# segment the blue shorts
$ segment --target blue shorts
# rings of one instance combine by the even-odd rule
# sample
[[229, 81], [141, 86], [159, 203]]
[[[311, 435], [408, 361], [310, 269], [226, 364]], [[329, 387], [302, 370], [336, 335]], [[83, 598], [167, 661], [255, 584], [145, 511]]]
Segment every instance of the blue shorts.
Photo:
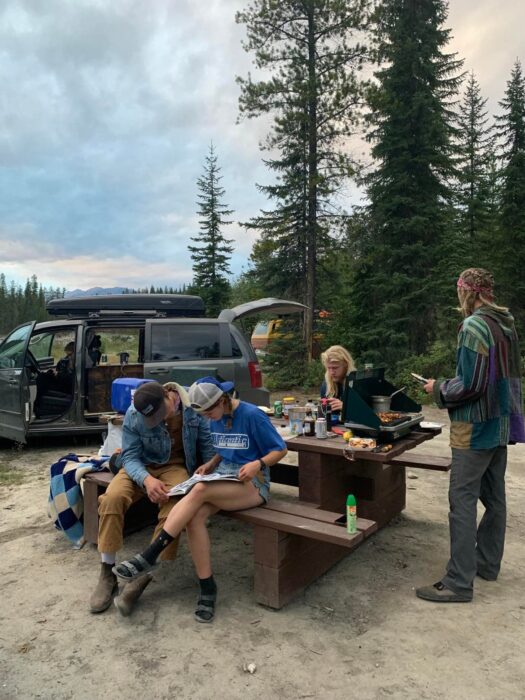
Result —
[[[263, 467], [252, 480], [252, 483], [258, 491], [266, 504], [269, 501], [270, 485], [270, 471], [268, 467]], [[233, 474], [236, 476], [243, 465], [237, 463], [229, 462], [222, 460], [215, 471], [220, 474], [229, 475]]]

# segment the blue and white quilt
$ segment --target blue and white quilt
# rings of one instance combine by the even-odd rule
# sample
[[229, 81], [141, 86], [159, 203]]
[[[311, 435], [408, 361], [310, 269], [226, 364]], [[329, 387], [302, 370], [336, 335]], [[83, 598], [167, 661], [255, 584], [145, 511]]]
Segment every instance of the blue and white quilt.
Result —
[[55, 527], [63, 532], [75, 546], [80, 547], [83, 543], [84, 530], [83, 525], [83, 497], [80, 482], [81, 478], [88, 472], [106, 470], [107, 456], [100, 459], [91, 459], [80, 461], [80, 457], [75, 454], [67, 454], [51, 466], [50, 473], [50, 489], [48, 507], [48, 514], [53, 518]]

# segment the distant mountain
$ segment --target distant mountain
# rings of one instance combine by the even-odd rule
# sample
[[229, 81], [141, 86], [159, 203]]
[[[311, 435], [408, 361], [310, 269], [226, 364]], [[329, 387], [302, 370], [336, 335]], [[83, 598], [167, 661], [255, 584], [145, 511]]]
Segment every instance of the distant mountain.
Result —
[[65, 298], [74, 298], [91, 296], [104, 295], [123, 294], [127, 288], [119, 287], [104, 288], [100, 287], [95, 287], [85, 290], [77, 289], [70, 291], [66, 291]]

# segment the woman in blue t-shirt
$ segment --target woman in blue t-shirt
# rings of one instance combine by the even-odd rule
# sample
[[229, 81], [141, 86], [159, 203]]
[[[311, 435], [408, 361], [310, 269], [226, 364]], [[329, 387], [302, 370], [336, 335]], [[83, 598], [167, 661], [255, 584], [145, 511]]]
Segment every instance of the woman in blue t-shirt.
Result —
[[157, 558], [165, 547], [186, 527], [190, 549], [200, 584], [200, 593], [195, 616], [200, 623], [213, 621], [217, 589], [212, 573], [209, 536], [206, 524], [209, 517], [220, 510], [242, 510], [266, 503], [269, 499], [270, 473], [269, 467], [280, 461], [287, 452], [286, 445], [265, 414], [255, 406], [231, 397], [229, 393], [233, 390], [233, 382], [220, 382], [212, 377], [206, 377], [192, 384], [187, 395], [180, 398], [196, 411], [210, 419], [210, 430], [216, 455], [195, 471], [200, 474], [218, 473], [237, 476], [241, 482], [199, 482], [172, 508], [158, 537], [141, 553], [117, 566], [113, 570], [122, 580], [131, 581], [149, 572], [155, 567]]

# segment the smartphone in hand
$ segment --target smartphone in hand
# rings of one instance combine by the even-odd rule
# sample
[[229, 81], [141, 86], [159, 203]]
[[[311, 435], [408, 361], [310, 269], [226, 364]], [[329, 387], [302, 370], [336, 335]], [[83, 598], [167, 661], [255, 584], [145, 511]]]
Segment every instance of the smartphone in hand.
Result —
[[415, 379], [423, 384], [427, 384], [429, 380], [418, 374], [411, 372], [411, 376], [415, 378]]

